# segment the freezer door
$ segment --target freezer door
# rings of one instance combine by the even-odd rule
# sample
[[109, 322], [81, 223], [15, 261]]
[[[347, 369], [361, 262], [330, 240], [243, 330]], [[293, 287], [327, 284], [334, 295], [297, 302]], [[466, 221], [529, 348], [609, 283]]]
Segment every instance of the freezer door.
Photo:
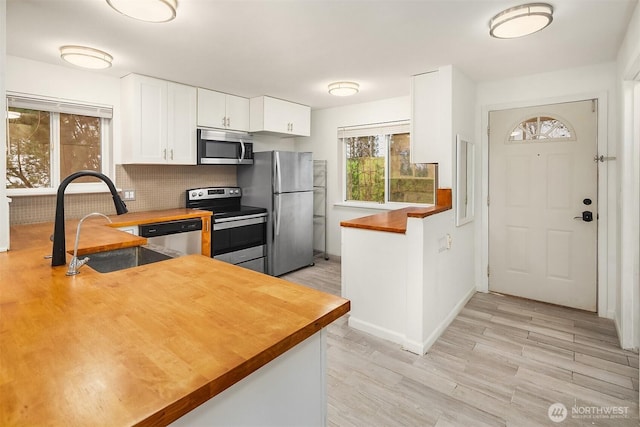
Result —
[[292, 193], [274, 194], [273, 226], [273, 237], [270, 263], [272, 268], [271, 275], [278, 276], [313, 263], [313, 192], [298, 192]]
[[313, 191], [313, 166], [312, 153], [308, 152], [296, 152], [274, 151], [273, 154], [274, 174], [274, 193], [282, 193], [302, 191]]

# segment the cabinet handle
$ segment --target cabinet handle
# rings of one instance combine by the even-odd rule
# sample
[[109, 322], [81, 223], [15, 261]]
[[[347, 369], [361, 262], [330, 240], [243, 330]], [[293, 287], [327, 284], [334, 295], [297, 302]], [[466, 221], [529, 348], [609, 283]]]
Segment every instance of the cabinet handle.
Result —
[[224, 127], [228, 126], [226, 124], [226, 117], [223, 117], [222, 120], [222, 126]]
[[170, 151], [170, 159], [173, 160], [174, 160], [174, 151], [172, 148]]
[[167, 149], [165, 149], [167, 148], [163, 149], [163, 159], [166, 160], [167, 160]]
[[226, 127], [230, 127], [230, 119], [228, 116], [226, 119]]

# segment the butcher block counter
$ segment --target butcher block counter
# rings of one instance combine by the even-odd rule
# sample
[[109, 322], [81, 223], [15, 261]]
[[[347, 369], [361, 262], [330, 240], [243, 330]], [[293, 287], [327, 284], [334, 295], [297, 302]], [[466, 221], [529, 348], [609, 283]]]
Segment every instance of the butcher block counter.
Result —
[[[101, 274], [84, 265], [77, 276], [65, 276], [67, 266], [51, 267], [50, 262], [52, 224], [32, 224], [11, 227], [11, 251], [0, 254], [0, 425], [120, 426], [143, 425], [166, 425], [193, 410], [199, 410], [231, 390], [237, 382], [246, 381], [297, 346], [349, 311], [349, 301], [305, 287], [228, 264], [200, 255], [190, 255], [134, 268]], [[103, 218], [92, 217], [82, 224], [81, 249], [86, 252], [144, 244], [145, 239], [109, 227]], [[114, 218], [114, 226], [144, 219], [143, 214], [128, 214]], [[71, 252], [76, 221], [67, 221], [67, 252]]]
[[411, 217], [416, 218], [423, 218], [452, 209], [451, 189], [437, 189], [437, 204], [429, 207], [409, 207], [350, 220], [343, 221], [339, 224], [343, 227], [348, 227], [396, 233], [406, 233], [407, 225], [407, 218]]

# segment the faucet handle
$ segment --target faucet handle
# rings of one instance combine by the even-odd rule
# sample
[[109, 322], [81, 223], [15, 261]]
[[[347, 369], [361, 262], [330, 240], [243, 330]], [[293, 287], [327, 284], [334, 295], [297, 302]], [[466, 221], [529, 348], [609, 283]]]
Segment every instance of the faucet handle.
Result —
[[71, 276], [79, 274], [79, 269], [90, 260], [89, 256], [82, 259], [77, 258], [79, 257], [74, 256], [70, 262], [69, 265], [66, 275]]

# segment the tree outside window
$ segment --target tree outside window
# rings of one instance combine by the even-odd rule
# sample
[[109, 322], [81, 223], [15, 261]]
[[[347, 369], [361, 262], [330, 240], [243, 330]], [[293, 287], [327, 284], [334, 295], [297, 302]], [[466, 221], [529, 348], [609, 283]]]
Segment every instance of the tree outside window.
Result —
[[341, 129], [345, 155], [345, 200], [383, 203], [392, 202], [420, 204], [435, 204], [437, 164], [415, 164], [410, 162], [410, 134], [406, 131], [398, 132], [398, 129], [408, 128], [408, 124], [392, 124], [385, 126], [373, 126], [369, 129], [359, 127], [352, 130], [348, 128]]
[[[6, 188], [11, 189], [40, 188], [53, 188], [65, 177], [76, 171], [85, 170], [102, 171], [102, 149], [103, 119], [97, 117], [13, 107], [9, 107], [8, 117], [8, 135]], [[77, 179], [76, 182], [92, 182], [91, 177]]]

